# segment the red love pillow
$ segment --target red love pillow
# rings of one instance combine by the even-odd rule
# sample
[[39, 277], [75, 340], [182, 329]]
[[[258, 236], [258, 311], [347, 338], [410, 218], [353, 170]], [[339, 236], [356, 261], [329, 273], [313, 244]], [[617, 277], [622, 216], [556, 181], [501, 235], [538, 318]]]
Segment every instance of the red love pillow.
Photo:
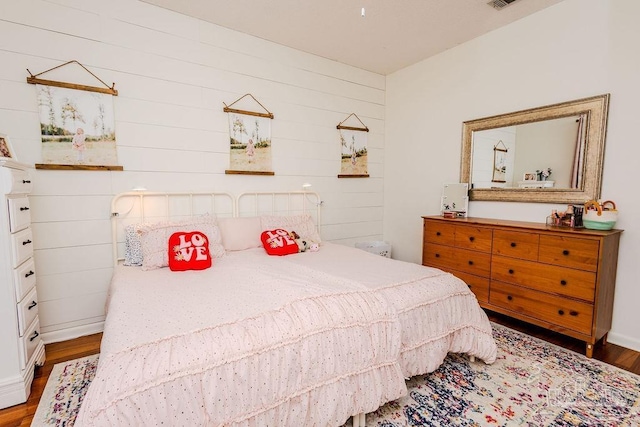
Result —
[[281, 256], [296, 253], [299, 251], [298, 246], [293, 237], [291, 237], [288, 231], [281, 229], [276, 229], [274, 230], [264, 231], [261, 235], [261, 239], [264, 248], [269, 255], [277, 255]]
[[209, 250], [209, 243], [205, 234], [197, 231], [193, 232], [177, 232], [172, 234], [169, 239], [168, 246], [169, 254], [168, 258], [169, 268], [173, 271], [198, 270], [203, 270], [212, 266], [212, 259]]

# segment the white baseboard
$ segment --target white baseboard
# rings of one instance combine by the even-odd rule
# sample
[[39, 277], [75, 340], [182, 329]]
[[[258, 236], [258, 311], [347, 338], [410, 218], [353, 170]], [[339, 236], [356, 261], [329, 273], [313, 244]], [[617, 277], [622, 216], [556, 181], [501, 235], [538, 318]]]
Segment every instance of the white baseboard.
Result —
[[93, 323], [86, 325], [43, 333], [42, 334], [42, 338], [45, 344], [47, 344], [69, 340], [84, 336], [102, 332], [104, 328], [104, 321], [101, 322]]
[[640, 340], [633, 338], [620, 334], [609, 332], [607, 338], [607, 342], [609, 342], [632, 350], [640, 352]]
[[[2, 409], [22, 403], [27, 400], [29, 393], [25, 384], [24, 378], [20, 374], [12, 377], [4, 379], [0, 382], [0, 409]], [[29, 388], [31, 383], [29, 383]]]

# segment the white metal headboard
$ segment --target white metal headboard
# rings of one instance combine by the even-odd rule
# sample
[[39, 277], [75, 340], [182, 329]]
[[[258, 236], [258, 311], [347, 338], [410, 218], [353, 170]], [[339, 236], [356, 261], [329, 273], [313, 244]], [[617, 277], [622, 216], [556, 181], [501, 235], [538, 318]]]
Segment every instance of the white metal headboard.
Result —
[[198, 215], [210, 214], [219, 217], [236, 217], [235, 200], [231, 194], [222, 192], [202, 193], [137, 192], [127, 192], [116, 195], [112, 200], [111, 207], [112, 247], [114, 264], [123, 259], [124, 249], [124, 234], [124, 230], [127, 225], [137, 223], [154, 222], [185, 219]]
[[318, 193], [306, 191], [291, 191], [289, 192], [246, 192], [239, 195], [236, 200], [236, 214], [241, 217], [249, 216], [272, 215], [289, 215], [307, 213], [311, 215], [320, 234], [321, 228], [321, 208], [323, 203]]
[[112, 199], [111, 208], [112, 246], [114, 265], [124, 257], [124, 230], [127, 225], [138, 223], [186, 219], [197, 215], [210, 214], [215, 215], [219, 218], [229, 217], [271, 215], [288, 215], [304, 213], [310, 213], [320, 233], [321, 219], [321, 208], [323, 203], [318, 193], [306, 191], [292, 191], [290, 192], [248, 192], [240, 194], [236, 199], [229, 193], [222, 192], [204, 193], [129, 192], [118, 194]]

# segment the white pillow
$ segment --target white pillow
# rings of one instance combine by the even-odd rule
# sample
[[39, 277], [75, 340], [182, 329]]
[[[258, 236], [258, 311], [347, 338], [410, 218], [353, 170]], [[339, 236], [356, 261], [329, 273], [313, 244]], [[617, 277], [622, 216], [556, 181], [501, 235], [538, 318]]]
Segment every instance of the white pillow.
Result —
[[316, 227], [310, 214], [298, 214], [300, 215], [278, 216], [262, 216], [261, 221], [262, 231], [276, 229], [280, 228], [289, 231], [294, 231], [299, 235], [301, 239], [309, 242], [321, 243], [321, 239]]
[[182, 231], [187, 232], [199, 231], [205, 234], [209, 241], [209, 249], [211, 256], [215, 258], [224, 256], [225, 252], [221, 242], [221, 236], [220, 231], [214, 219], [211, 216], [205, 215], [199, 217], [177, 222], [164, 222], [146, 225], [140, 225], [139, 230], [143, 257], [142, 264], [142, 270], [149, 270], [168, 266], [168, 244], [169, 238], [173, 233]]
[[260, 237], [262, 230], [260, 217], [243, 217], [239, 218], [228, 218], [220, 219], [218, 223], [222, 237], [222, 244], [227, 251], [236, 251], [254, 248], [262, 247], [262, 243]]

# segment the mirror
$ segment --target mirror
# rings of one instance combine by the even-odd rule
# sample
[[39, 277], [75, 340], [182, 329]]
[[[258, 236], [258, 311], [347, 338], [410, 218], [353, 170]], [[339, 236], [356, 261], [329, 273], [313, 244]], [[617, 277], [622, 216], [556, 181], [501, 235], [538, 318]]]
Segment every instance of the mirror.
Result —
[[441, 200], [441, 211], [443, 216], [448, 217], [466, 217], [468, 208], [468, 183], [452, 183], [450, 184], [444, 184]]
[[609, 99], [609, 94], [463, 122], [461, 182], [469, 184], [469, 200], [515, 201], [557, 203], [580, 203], [600, 197], [601, 182]]

